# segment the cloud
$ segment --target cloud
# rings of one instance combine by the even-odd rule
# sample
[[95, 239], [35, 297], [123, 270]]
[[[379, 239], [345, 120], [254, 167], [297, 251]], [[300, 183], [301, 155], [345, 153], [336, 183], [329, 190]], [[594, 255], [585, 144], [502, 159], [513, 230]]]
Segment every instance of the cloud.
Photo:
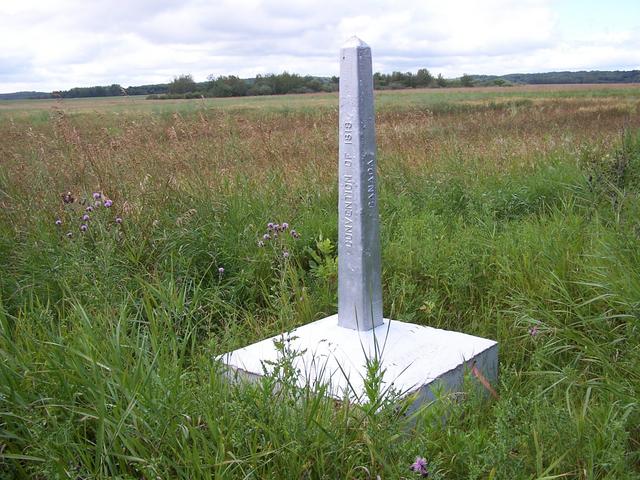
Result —
[[[341, 42], [356, 33], [373, 47], [375, 71], [414, 70], [425, 67], [450, 77], [466, 73], [500, 73], [603, 68], [640, 68], [640, 18], [631, 25], [628, 20], [621, 28], [607, 23], [616, 16], [605, 17], [599, 25], [598, 18], [589, 17], [582, 31], [569, 10], [556, 8], [560, 3], [554, 0], [460, 0], [456, 2], [435, 2], [431, 0], [398, 4], [388, 0], [313, 0], [113, 0], [109, 2], [7, 0], [0, 21], [0, 39], [4, 53], [0, 55], [0, 91], [23, 89], [50, 90], [118, 82], [124, 85], [164, 82], [181, 73], [192, 73], [198, 81], [210, 75], [236, 74], [245, 77], [286, 70], [303, 74], [337, 75], [337, 55]], [[567, 17], [574, 22], [568, 28]]]

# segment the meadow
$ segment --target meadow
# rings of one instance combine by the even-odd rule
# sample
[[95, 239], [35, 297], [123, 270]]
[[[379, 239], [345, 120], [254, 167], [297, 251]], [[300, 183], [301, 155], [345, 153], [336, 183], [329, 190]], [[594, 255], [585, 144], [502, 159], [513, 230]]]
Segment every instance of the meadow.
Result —
[[[192, 478], [373, 479], [421, 478], [408, 468], [417, 457], [425, 457], [431, 479], [640, 479], [640, 86], [589, 85], [378, 92], [375, 98], [385, 317], [493, 338], [500, 342], [500, 373], [496, 397], [484, 395], [470, 379], [462, 395], [442, 394], [434, 404], [407, 417], [402, 400], [373, 397], [363, 405], [326, 399], [321, 388], [295, 389], [286, 361], [256, 385], [226, 382], [216, 355], [337, 312], [337, 96], [333, 94], [167, 101], [121, 98], [0, 103], [0, 478], [147, 479]], [[268, 222], [289, 224], [288, 233], [263, 241]]]

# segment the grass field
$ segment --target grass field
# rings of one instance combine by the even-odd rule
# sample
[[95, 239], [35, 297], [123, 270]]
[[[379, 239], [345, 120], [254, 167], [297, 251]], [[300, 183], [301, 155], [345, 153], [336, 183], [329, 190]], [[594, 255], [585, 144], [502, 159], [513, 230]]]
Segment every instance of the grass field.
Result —
[[[426, 458], [433, 479], [632, 479], [640, 476], [640, 85], [380, 91], [376, 98], [385, 317], [493, 338], [500, 342], [499, 398], [486, 398], [470, 386], [462, 396], [446, 397], [408, 420], [394, 399], [362, 406], [328, 400], [318, 392], [293, 388], [286, 362], [257, 385], [236, 385], [223, 381], [214, 356], [336, 312], [337, 164], [337, 97], [331, 94], [154, 102], [135, 98], [0, 102], [0, 478], [310, 478], [419, 478], [408, 468], [418, 456]], [[267, 222], [287, 223], [301, 236], [283, 235], [260, 246]], [[95, 205], [94, 191], [114, 203]], [[66, 191], [76, 200], [63, 202]]]

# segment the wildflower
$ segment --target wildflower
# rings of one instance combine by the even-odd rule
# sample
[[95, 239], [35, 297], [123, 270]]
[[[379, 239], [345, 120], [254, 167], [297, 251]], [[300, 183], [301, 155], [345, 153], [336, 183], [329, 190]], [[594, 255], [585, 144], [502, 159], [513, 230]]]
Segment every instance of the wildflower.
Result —
[[87, 222], [90, 218], [88, 214], [84, 214], [82, 217], [82, 220], [86, 222], [86, 220]]
[[75, 199], [72, 194], [71, 192], [68, 192], [62, 195], [63, 203], [67, 204], [72, 203], [76, 200]]
[[529, 334], [531, 337], [535, 337], [537, 336], [539, 332], [538, 327], [534, 325], [534, 326], [529, 329]]
[[94, 203], [95, 207], [99, 207], [103, 204], [102, 203], [101, 201], [97, 201]]
[[90, 205], [86, 207], [85, 211], [90, 213], [91, 212], [95, 209]]
[[259, 247], [264, 247], [265, 243], [261, 240], [260, 241], [259, 240], [257, 244], [258, 246]]
[[115, 223], [120, 224], [121, 224], [123, 220], [122, 219], [121, 217], [116, 217], [115, 219]]
[[273, 230], [274, 228], [274, 224], [270, 222], [267, 225], [267, 229], [269, 230]]
[[421, 457], [416, 457], [414, 463], [410, 466], [410, 470], [416, 473], [418, 473], [423, 477], [427, 477], [428, 475], [427, 465], [427, 461], [425, 458]]
[[112, 200], [108, 199], [104, 201], [104, 205], [106, 208], [110, 208], [111, 207], [113, 203]]
[[221, 275], [224, 274], [225, 270], [223, 267], [219, 267], [218, 269], [218, 273]]
[[61, 218], [60, 220], [59, 218], [55, 220], [55, 225], [57, 226], [61, 226], [62, 224]]
[[284, 252], [283, 250], [283, 256], [286, 260], [288, 258], [290, 254], [289, 253], [289, 252], [285, 250]]
[[285, 230], [289, 228], [289, 224], [285, 222], [281, 225], [281, 229], [284, 230]]
[[89, 227], [85, 224], [83, 224], [80, 226], [80, 230], [83, 232], [86, 232], [88, 228]]
[[272, 237], [268, 234], [266, 232], [263, 236], [263, 239], [266, 240], [270, 240], [271, 238]]
[[99, 200], [101, 197], [101, 193], [97, 192], [94, 192], [93, 195], [93, 199], [95, 200]]
[[66, 235], [69, 239], [70, 238], [74, 235], [73, 234], [70, 230], [69, 233], [68, 231]]
[[280, 225], [278, 224], [274, 224], [273, 226], [273, 230], [277, 232], [278, 231], [280, 230]]
[[298, 232], [294, 229], [293, 228], [290, 232], [291, 236], [294, 238], [298, 239], [300, 236]]

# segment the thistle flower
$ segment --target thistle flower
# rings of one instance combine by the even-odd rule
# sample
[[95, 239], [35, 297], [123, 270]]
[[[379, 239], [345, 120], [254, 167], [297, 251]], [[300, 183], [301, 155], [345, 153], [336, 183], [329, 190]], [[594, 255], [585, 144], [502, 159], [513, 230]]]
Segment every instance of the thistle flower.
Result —
[[83, 232], [86, 232], [88, 228], [89, 227], [85, 224], [83, 224], [80, 226], [80, 230]]
[[421, 457], [416, 457], [414, 463], [410, 466], [410, 470], [416, 473], [419, 473], [422, 477], [426, 477], [428, 476], [427, 461], [425, 458]]
[[274, 224], [270, 222], [267, 225], [267, 229], [269, 230], [273, 230], [274, 228]]
[[280, 229], [285, 230], [289, 228], [289, 224], [285, 222], [283, 222]]
[[104, 201], [104, 205], [106, 208], [110, 208], [111, 207], [113, 203], [112, 200], [108, 199]]
[[272, 237], [268, 234], [266, 232], [263, 236], [263, 240], [270, 240], [271, 238]]
[[82, 217], [82, 220], [86, 222], [86, 220], [87, 222], [90, 218], [88, 214], [84, 214]]
[[92, 195], [94, 200], [99, 200], [101, 197], [101, 193], [97, 192], [94, 192]]
[[298, 239], [300, 236], [298, 232], [294, 229], [293, 228], [290, 232], [291, 236], [296, 239]]
[[280, 225], [278, 224], [274, 224], [273, 226], [273, 230], [277, 231], [275, 232], [279, 231], [280, 227]]
[[121, 217], [116, 217], [115, 219], [115, 223], [117, 224], [121, 224], [123, 220], [122, 219]]
[[224, 275], [225, 269], [223, 267], [219, 267], [218, 270], [219, 276], [222, 277], [223, 273]]
[[529, 329], [529, 334], [531, 337], [535, 337], [538, 335], [539, 331], [538, 327], [534, 325], [534, 326]]
[[288, 251], [284, 250], [286, 251], [283, 251], [283, 258], [287, 259], [287, 257], [288, 259], [290, 255]]
[[91, 212], [95, 209], [90, 205], [86, 207], [85, 211], [87, 212]]
[[59, 218], [55, 220], [55, 225], [57, 226], [61, 226], [62, 224], [61, 218], [60, 220]]

